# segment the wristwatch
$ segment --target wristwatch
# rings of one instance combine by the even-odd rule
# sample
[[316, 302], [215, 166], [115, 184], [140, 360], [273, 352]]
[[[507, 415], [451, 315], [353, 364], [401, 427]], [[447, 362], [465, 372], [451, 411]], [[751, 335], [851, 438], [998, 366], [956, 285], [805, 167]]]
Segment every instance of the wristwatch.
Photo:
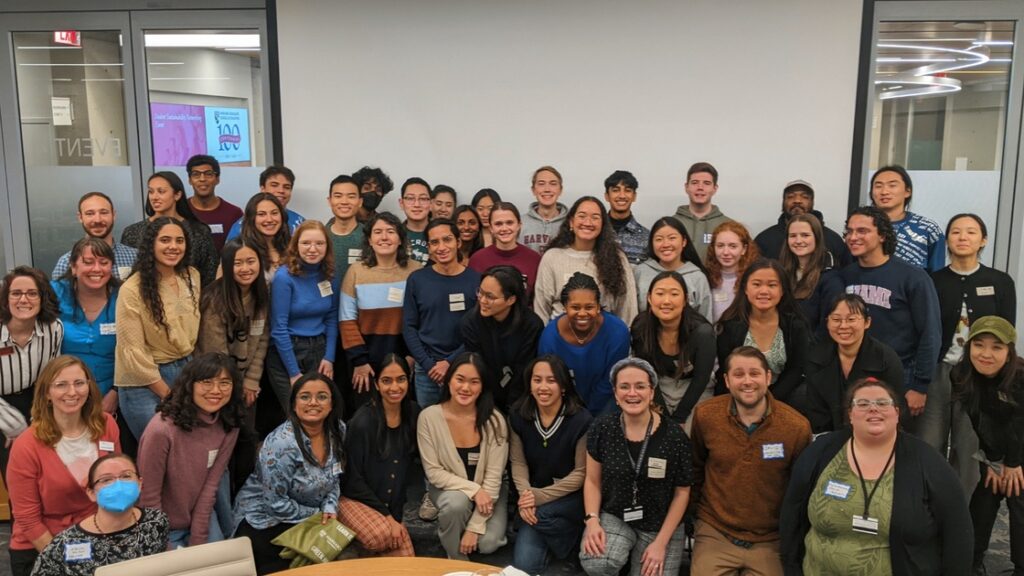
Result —
[[598, 518], [599, 520], [599, 514], [595, 513], [586, 513], [584, 517], [584, 523], [588, 522], [589, 520], [593, 518]]

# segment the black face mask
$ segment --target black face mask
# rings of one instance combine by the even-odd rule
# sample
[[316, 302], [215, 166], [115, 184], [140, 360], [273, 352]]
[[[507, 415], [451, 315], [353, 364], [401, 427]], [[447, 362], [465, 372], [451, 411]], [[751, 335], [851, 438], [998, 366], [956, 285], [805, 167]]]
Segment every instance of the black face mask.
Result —
[[362, 205], [364, 209], [370, 212], [374, 211], [379, 206], [382, 199], [382, 196], [374, 192], [365, 192], [361, 193]]

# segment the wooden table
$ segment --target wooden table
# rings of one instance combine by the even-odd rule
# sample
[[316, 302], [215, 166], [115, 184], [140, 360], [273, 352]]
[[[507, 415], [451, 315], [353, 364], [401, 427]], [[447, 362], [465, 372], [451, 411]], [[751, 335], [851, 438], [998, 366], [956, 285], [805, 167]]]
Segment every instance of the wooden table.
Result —
[[471, 573], [484, 568], [501, 569], [491, 566], [472, 562], [428, 557], [404, 557], [402, 558], [372, 558], [345, 560], [308, 566], [275, 573], [280, 576], [438, 576], [453, 572], [464, 571]]

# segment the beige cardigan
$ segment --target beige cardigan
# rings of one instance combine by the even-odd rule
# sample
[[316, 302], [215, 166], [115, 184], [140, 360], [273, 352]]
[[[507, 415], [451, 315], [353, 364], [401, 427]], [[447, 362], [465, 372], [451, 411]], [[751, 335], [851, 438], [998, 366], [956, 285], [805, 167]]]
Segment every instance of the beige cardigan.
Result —
[[[457, 451], [442, 409], [441, 405], [433, 405], [423, 410], [418, 418], [417, 429], [419, 451], [426, 477], [431, 484], [441, 490], [459, 491], [471, 499], [482, 488], [495, 500], [499, 499], [503, 473], [506, 466], [509, 452], [508, 431], [504, 417], [497, 410], [481, 433], [480, 457], [473, 480], [468, 480], [465, 467]], [[481, 535], [485, 534], [487, 518], [475, 510], [467, 523], [467, 530]]]
[[207, 306], [202, 309], [201, 320], [198, 339], [195, 350], [196, 354], [215, 352], [227, 354], [234, 360], [243, 377], [244, 389], [259, 391], [260, 387], [259, 383], [264, 369], [264, 360], [268, 348], [270, 329], [268, 320], [269, 302], [265, 311], [258, 317], [254, 317], [254, 300], [251, 294], [242, 299], [246, 317], [251, 318], [249, 332], [245, 340], [240, 340], [233, 336], [229, 338], [223, 309], [216, 303], [207, 302]]

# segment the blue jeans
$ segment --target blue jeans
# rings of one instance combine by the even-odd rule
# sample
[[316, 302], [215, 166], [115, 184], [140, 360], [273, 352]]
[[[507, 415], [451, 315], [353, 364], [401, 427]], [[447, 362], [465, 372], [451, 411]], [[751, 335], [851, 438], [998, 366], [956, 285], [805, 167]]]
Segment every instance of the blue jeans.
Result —
[[432, 405], [440, 403], [441, 399], [441, 386], [432, 380], [424, 369], [417, 363], [414, 365], [414, 377], [416, 400], [422, 410]]
[[517, 523], [517, 532], [512, 563], [515, 567], [529, 574], [543, 574], [547, 566], [547, 553], [549, 549], [558, 559], [565, 559], [578, 550], [583, 526], [584, 505], [581, 491], [547, 503], [536, 508], [537, 523], [532, 526], [521, 520]]
[[[214, 504], [209, 523], [207, 543], [219, 542], [226, 539], [234, 530], [233, 514], [231, 505], [229, 473], [225, 471], [218, 485]], [[168, 538], [171, 550], [189, 546], [190, 529], [171, 529]]]
[[[122, 417], [136, 439], [140, 439], [146, 427], [155, 413], [160, 398], [146, 386], [133, 387], [118, 387], [118, 402]], [[158, 365], [158, 369], [162, 379], [168, 386], [173, 388], [178, 375], [192, 357], [188, 356], [172, 362]]]

